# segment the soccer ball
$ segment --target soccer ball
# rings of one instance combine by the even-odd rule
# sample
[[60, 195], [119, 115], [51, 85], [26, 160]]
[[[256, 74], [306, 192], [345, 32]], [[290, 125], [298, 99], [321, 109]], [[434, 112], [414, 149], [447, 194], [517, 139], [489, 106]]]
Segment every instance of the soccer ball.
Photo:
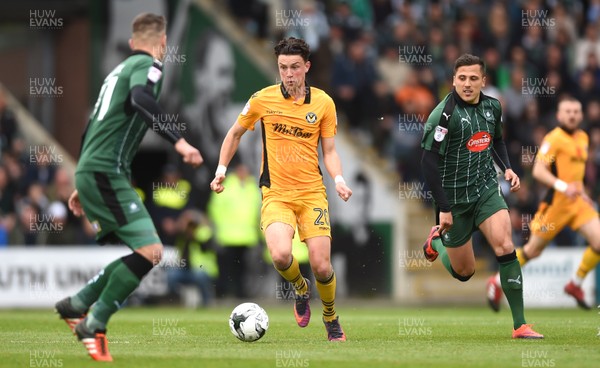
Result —
[[229, 324], [231, 332], [239, 339], [246, 342], [252, 342], [261, 338], [267, 331], [269, 324], [268, 316], [265, 310], [255, 303], [243, 303], [234, 308], [229, 318]]

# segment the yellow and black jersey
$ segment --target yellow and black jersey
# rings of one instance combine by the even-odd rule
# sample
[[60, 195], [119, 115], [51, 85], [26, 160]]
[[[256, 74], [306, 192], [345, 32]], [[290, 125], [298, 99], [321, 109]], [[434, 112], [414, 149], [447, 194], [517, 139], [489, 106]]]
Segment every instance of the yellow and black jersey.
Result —
[[331, 97], [321, 90], [307, 85], [304, 101], [294, 101], [281, 84], [267, 87], [253, 94], [238, 117], [237, 122], [246, 129], [254, 130], [255, 124], [260, 121], [262, 127], [263, 149], [261, 172], [259, 185], [278, 190], [317, 190], [323, 188], [322, 174], [319, 167], [317, 150], [320, 137], [334, 137], [337, 131], [337, 122], [335, 105]]
[[[539, 151], [536, 157], [536, 161], [540, 161], [546, 164], [557, 178], [567, 183], [575, 182], [580, 183], [582, 190], [586, 163], [588, 156], [588, 136], [583, 130], [578, 129], [571, 135], [559, 126], [548, 133], [544, 138]], [[562, 193], [557, 193], [551, 188], [545, 202], [550, 203], [556, 194], [556, 200], [567, 199]]]

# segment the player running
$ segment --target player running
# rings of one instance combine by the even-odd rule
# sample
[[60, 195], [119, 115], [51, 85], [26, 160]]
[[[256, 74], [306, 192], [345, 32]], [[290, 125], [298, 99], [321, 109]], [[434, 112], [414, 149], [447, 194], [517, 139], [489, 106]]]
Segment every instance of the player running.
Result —
[[[579, 267], [569, 283], [564, 287], [564, 291], [575, 299], [578, 305], [585, 309], [590, 309], [585, 300], [581, 286], [585, 277], [600, 261], [600, 221], [592, 200], [585, 194], [583, 181], [588, 153], [588, 135], [578, 127], [583, 119], [581, 102], [572, 97], [565, 97], [558, 103], [557, 118], [559, 125], [545, 136], [535, 161], [532, 172], [534, 178], [550, 188], [530, 224], [531, 236], [527, 243], [517, 251], [518, 262], [523, 266], [530, 260], [539, 256], [550, 241], [567, 226], [579, 232], [587, 241], [589, 245], [585, 250]], [[495, 312], [499, 310], [503, 291], [499, 286], [498, 273], [488, 279], [487, 296], [490, 306]]]
[[82, 147], [75, 176], [76, 188], [69, 200], [69, 207], [76, 216], [86, 215], [96, 231], [96, 238], [99, 243], [125, 243], [133, 252], [109, 264], [79, 292], [58, 302], [55, 307], [59, 315], [82, 342], [93, 359], [99, 361], [113, 361], [107, 347], [106, 326], [111, 316], [118, 311], [125, 300], [138, 286], [142, 278], [161, 260], [163, 247], [152, 221], [140, 198], [130, 184], [130, 165], [149, 126], [172, 144], [185, 162], [197, 168], [203, 161], [198, 150], [187, 143], [179, 132], [163, 126], [160, 130], [153, 124], [165, 111], [156, 103], [161, 87], [162, 61], [166, 51], [166, 22], [163, 16], [143, 12], [133, 20], [133, 33], [129, 43], [133, 53], [113, 70], [105, 79], [82, 140]]
[[475, 263], [471, 235], [478, 227], [492, 246], [500, 266], [500, 279], [511, 308], [514, 326], [512, 338], [544, 338], [527, 324], [524, 316], [522, 278], [521, 269], [511, 239], [511, 229], [507, 207], [499, 186], [494, 161], [504, 170], [504, 177], [510, 184], [513, 192], [520, 188], [520, 180], [511, 168], [502, 134], [502, 113], [499, 101], [483, 94], [481, 90], [485, 83], [485, 64], [479, 57], [465, 53], [457, 59], [454, 67], [453, 90], [431, 113], [426, 123], [421, 146], [424, 150], [422, 161], [423, 171], [426, 182], [431, 189], [437, 208], [437, 225], [432, 228], [423, 248], [426, 258], [432, 263], [439, 255], [444, 266], [453, 277], [463, 282], [469, 280], [475, 272]]
[[346, 341], [346, 336], [340, 325], [335, 309], [336, 278], [330, 261], [331, 245], [328, 205], [323, 179], [319, 166], [317, 148], [320, 139], [322, 145], [323, 161], [328, 172], [335, 181], [337, 194], [346, 202], [352, 193], [342, 177], [342, 169], [339, 157], [336, 151], [334, 138], [337, 128], [336, 110], [333, 100], [322, 90], [309, 86], [305, 81], [306, 73], [310, 70], [309, 48], [304, 40], [291, 37], [279, 42], [274, 48], [282, 84], [267, 87], [252, 95], [237, 120], [229, 130], [221, 147], [219, 165], [210, 187], [218, 194], [224, 190], [222, 183], [225, 177], [226, 168], [237, 149], [242, 136], [248, 129], [253, 130], [257, 121], [261, 122], [263, 141], [263, 155], [259, 185], [262, 189], [261, 227], [276, 270], [295, 287], [296, 295], [294, 310], [297, 323], [301, 327], [308, 326], [311, 314], [309, 305], [310, 295], [309, 281], [302, 276], [298, 262], [292, 255], [292, 240], [297, 226], [300, 240], [306, 242], [309, 252], [309, 261], [316, 280], [316, 284], [323, 306], [323, 319], [330, 341]]

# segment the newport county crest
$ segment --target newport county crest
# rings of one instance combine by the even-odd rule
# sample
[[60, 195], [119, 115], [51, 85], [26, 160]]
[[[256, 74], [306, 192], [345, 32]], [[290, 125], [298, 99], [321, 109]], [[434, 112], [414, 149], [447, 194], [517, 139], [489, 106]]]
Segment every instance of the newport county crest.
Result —
[[306, 114], [306, 120], [309, 124], [313, 124], [315, 123], [317, 119], [317, 115], [315, 113], [311, 112], [310, 112]]

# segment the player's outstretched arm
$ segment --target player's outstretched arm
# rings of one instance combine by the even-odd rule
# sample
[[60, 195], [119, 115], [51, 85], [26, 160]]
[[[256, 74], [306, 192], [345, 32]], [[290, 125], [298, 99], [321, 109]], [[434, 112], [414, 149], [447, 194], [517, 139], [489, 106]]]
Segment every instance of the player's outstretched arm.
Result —
[[238, 148], [242, 136], [247, 130], [236, 121], [229, 130], [225, 137], [221, 147], [219, 160], [219, 164], [215, 173], [215, 177], [211, 183], [210, 188], [217, 193], [221, 193], [225, 189], [222, 183], [224, 182], [227, 167]]
[[168, 141], [174, 144], [175, 149], [182, 157], [184, 162], [198, 168], [202, 164], [203, 159], [199, 151], [188, 143], [181, 135], [179, 131], [173, 129], [165, 124], [161, 126], [159, 117], [164, 116], [165, 112], [163, 108], [159, 105], [148, 86], [136, 85], [130, 90], [130, 101], [131, 105], [139, 114], [147, 125], [154, 131]]
[[179, 131], [172, 129], [172, 127], [165, 124], [160, 125], [160, 117], [166, 115], [165, 110], [159, 105], [154, 96], [151, 89], [147, 86], [139, 85], [131, 87], [130, 94], [130, 101], [131, 107], [135, 110], [148, 126], [152, 130], [171, 143], [174, 144], [182, 137]]
[[342, 175], [342, 165], [335, 147], [335, 142], [333, 137], [322, 137], [321, 142], [323, 153], [323, 160], [326, 168], [331, 177], [334, 178], [336, 186], [336, 191], [342, 200], [346, 201], [352, 196], [352, 190], [347, 185]]

